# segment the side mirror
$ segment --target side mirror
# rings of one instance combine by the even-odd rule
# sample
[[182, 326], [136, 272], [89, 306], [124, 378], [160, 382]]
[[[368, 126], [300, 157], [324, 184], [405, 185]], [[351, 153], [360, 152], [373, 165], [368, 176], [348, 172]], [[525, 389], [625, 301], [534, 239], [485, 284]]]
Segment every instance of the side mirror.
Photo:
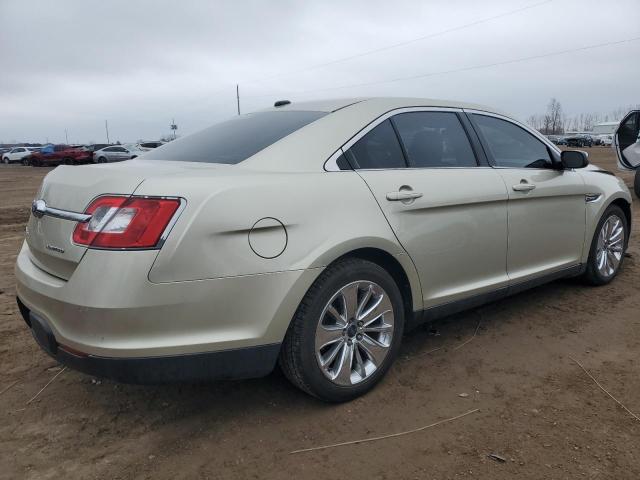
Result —
[[589, 164], [588, 159], [588, 155], [586, 152], [575, 150], [567, 150], [561, 152], [561, 162], [563, 169], [571, 169], [584, 168]]

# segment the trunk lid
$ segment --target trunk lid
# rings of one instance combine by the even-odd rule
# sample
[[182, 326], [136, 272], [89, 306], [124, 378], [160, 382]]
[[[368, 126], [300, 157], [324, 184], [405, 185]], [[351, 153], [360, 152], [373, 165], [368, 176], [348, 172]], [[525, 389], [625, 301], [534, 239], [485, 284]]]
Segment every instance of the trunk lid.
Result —
[[[95, 197], [106, 194], [117, 194], [128, 195], [133, 194], [136, 189], [146, 178], [158, 176], [173, 175], [195, 168], [211, 168], [210, 164], [191, 164], [183, 162], [153, 161], [134, 160], [120, 163], [78, 166], [61, 166], [55, 169], [46, 176], [36, 198], [46, 201], [46, 206], [71, 212], [82, 213]], [[39, 268], [57, 277], [68, 280], [88, 248], [72, 243], [72, 235], [77, 222], [44, 215], [40, 219], [32, 214], [28, 222], [26, 240], [29, 246], [31, 259]]]

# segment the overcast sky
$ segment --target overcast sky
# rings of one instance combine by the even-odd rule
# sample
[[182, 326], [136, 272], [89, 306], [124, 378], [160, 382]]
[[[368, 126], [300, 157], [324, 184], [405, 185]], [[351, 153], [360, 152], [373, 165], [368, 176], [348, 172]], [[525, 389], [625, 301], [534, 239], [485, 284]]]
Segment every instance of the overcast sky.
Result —
[[[190, 133], [236, 113], [235, 84], [239, 82], [242, 113], [266, 107], [279, 99], [301, 100], [359, 96], [413, 96], [461, 100], [492, 105], [521, 118], [544, 111], [550, 96], [558, 98], [567, 114], [608, 111], [640, 102], [640, 40], [512, 63], [504, 62], [640, 37], [640, 1], [530, 0], [437, 0], [427, 1], [383, 0], [262, 1], [0, 0], [0, 141], [64, 142], [67, 128], [70, 143], [105, 142], [104, 119], [108, 120], [112, 140], [156, 139], [167, 133], [173, 117], [179, 127], [178, 134]], [[400, 43], [406, 44], [364, 55], [359, 55]], [[415, 76], [421, 77], [385, 83], [378, 82]], [[503, 62], [492, 67], [462, 69]]]

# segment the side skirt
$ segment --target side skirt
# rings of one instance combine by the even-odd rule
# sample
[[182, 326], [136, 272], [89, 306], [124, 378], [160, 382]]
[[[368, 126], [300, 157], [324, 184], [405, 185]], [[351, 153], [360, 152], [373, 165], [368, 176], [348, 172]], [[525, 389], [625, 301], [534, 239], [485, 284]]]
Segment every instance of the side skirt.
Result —
[[578, 276], [586, 271], [586, 264], [580, 264], [511, 285], [463, 299], [445, 303], [427, 308], [413, 313], [413, 317], [410, 321], [407, 327], [407, 332], [422, 324], [431, 322], [463, 311], [472, 309], [507, 297], [550, 282], [558, 279]]

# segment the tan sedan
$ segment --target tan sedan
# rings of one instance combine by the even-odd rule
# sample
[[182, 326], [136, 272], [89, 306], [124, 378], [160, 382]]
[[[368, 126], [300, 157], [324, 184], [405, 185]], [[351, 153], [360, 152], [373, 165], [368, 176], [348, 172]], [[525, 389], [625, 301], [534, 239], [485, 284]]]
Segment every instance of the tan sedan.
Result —
[[610, 282], [622, 266], [631, 224], [630, 194], [618, 177], [589, 164], [583, 152], [559, 150], [543, 136], [503, 114], [482, 106], [437, 100], [382, 98], [326, 101], [302, 104], [279, 102], [275, 108], [238, 117], [174, 141], [124, 163], [57, 168], [48, 174], [33, 204], [25, 241], [15, 266], [20, 309], [40, 346], [59, 361], [79, 370], [127, 382], [185, 381], [266, 375], [279, 363], [289, 380], [304, 390], [326, 401], [345, 401], [367, 392], [384, 376], [397, 354], [403, 336], [413, 325], [485, 303], [557, 278], [579, 275], [595, 286]]

